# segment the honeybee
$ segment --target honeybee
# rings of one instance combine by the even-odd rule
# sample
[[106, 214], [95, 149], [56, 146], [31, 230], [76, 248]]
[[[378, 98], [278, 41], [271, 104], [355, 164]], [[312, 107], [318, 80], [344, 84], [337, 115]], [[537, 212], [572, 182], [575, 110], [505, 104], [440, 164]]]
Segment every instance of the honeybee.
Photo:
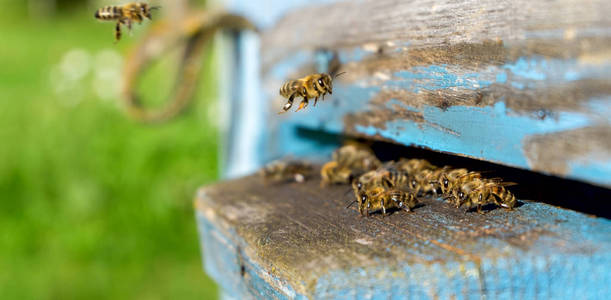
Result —
[[382, 168], [377, 171], [379, 178], [378, 180], [387, 188], [398, 188], [402, 189], [405, 188], [409, 188], [409, 183], [410, 181], [407, 173], [403, 171], [399, 170], [395, 168]]
[[427, 194], [431, 193], [436, 195], [438, 191], [438, 185], [439, 177], [447, 170], [443, 169], [426, 169], [421, 171], [410, 177], [409, 185], [414, 194], [418, 195], [422, 193], [423, 194]]
[[94, 15], [96, 19], [108, 21], [116, 21], [115, 36], [116, 41], [119, 41], [121, 37], [121, 24], [126, 25], [131, 32], [132, 24], [134, 22], [141, 23], [145, 17], [146, 19], [152, 20], [151, 10], [160, 9], [160, 6], [150, 6], [146, 3], [140, 2], [134, 2], [121, 5], [106, 6], [97, 10]]
[[346, 183], [350, 182], [353, 175], [353, 170], [343, 165], [341, 165], [336, 161], [332, 161], [325, 163], [321, 169], [321, 176], [322, 178], [321, 185], [333, 184]]
[[408, 159], [402, 158], [393, 165], [398, 169], [407, 172], [410, 176], [415, 174], [424, 170], [434, 170], [438, 168], [426, 160], [422, 159]]
[[[312, 74], [297, 80], [290, 80], [283, 84], [279, 91], [280, 95], [285, 98], [288, 98], [288, 102], [282, 107], [284, 112], [288, 110], [292, 107], [293, 102], [296, 97], [302, 97], [303, 99], [296, 111], [300, 110], [307, 107], [309, 99], [315, 98], [314, 105], [315, 106], [319, 97], [323, 100], [326, 94], [332, 94], [333, 87], [332, 83], [333, 79], [330, 74], [322, 73], [317, 74]], [[337, 77], [344, 73], [339, 73], [334, 77]]]
[[406, 173], [393, 168], [383, 167], [376, 170], [367, 172], [352, 181], [352, 188], [356, 199], [359, 203], [363, 203], [363, 198], [365, 195], [373, 190], [380, 188], [386, 190], [405, 190], [408, 186], [409, 179]]
[[483, 214], [482, 207], [488, 204], [493, 204], [512, 210], [515, 206], [517, 202], [514, 195], [505, 188], [505, 186], [514, 185], [514, 183], [506, 182], [499, 182], [482, 180], [478, 178], [474, 180], [464, 184], [460, 187], [456, 197], [457, 197], [456, 206], [458, 207], [466, 205], [468, 211], [476, 205], [478, 213]]
[[370, 148], [362, 144], [356, 143], [350, 143], [339, 148], [333, 152], [332, 156], [332, 160], [336, 161], [341, 164], [366, 170], [372, 170], [378, 168], [381, 164], [381, 163]]
[[452, 169], [446, 168], [444, 172], [439, 176], [438, 181], [438, 185], [441, 190], [442, 194], [446, 195], [450, 195], [455, 186], [458, 179], [470, 172], [466, 168]]
[[380, 186], [378, 186], [363, 192], [359, 200], [359, 211], [362, 215], [369, 216], [370, 212], [382, 211], [383, 216], [387, 216], [387, 210], [395, 208], [405, 210], [409, 212], [416, 206], [417, 200], [414, 195], [406, 191], [398, 189], [390, 189], [388, 190]]
[[310, 176], [313, 171], [313, 166], [307, 162], [295, 160], [277, 160], [270, 163], [260, 170], [259, 173], [263, 178], [265, 183], [271, 182], [275, 183], [291, 181], [302, 183]]
[[349, 183], [355, 178], [367, 171], [375, 169], [381, 165], [381, 163], [369, 148], [360, 144], [350, 144], [341, 147], [332, 153], [332, 160], [324, 165], [321, 170], [322, 185], [331, 184]]

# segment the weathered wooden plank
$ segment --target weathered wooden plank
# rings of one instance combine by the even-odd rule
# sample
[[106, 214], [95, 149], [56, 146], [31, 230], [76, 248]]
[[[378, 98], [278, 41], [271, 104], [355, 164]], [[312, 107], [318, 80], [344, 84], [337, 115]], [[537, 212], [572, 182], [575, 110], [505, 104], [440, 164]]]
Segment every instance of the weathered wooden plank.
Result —
[[258, 177], [241, 178], [201, 189], [195, 203], [206, 270], [224, 289], [240, 299], [258, 298], [297, 299], [314, 298], [319, 299], [342, 298], [360, 299], [439, 298], [553, 298], [603, 299], [611, 293], [611, 222], [606, 219], [596, 218], [543, 204], [526, 201], [514, 211], [494, 210], [484, 215], [459, 211], [437, 200], [423, 199], [423, 205], [413, 213], [397, 212], [386, 218], [376, 215], [366, 218], [359, 215], [355, 208], [345, 209], [350, 196], [346, 195], [347, 186], [320, 188], [318, 179], [299, 184], [264, 186]]
[[[270, 104], [266, 116], [270, 125], [262, 155], [270, 158], [301, 151], [290, 145], [307, 143], [289, 133], [296, 127], [388, 140], [403, 144], [420, 146], [522, 168], [581, 180], [605, 186], [611, 185], [611, 75], [611, 2], [599, 0], [527, 1], [416, 1], [367, 0], [363, 1], [345, 1], [294, 7], [272, 27], [264, 31], [261, 40], [262, 87]], [[276, 116], [284, 100], [278, 96], [278, 88], [286, 78], [295, 78], [311, 72], [325, 71], [333, 52], [338, 54], [344, 76], [337, 78], [332, 98], [302, 113]]]

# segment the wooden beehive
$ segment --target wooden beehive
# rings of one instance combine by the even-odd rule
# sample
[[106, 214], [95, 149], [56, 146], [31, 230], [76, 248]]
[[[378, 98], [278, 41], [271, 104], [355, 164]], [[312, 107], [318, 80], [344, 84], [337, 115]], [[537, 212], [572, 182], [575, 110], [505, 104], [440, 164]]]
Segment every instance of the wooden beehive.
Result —
[[[523, 1], [402, 1], [380, 0], [348, 1], [255, 1], [230, 3], [229, 10], [249, 17], [263, 30], [259, 37], [249, 33], [227, 39], [224, 60], [233, 84], [225, 95], [231, 117], [225, 145], [225, 173], [230, 177], [251, 172], [271, 159], [289, 155], [325, 160], [344, 136], [418, 147], [598, 186], [592, 193], [608, 194], [611, 175], [611, 2], [599, 0]], [[203, 189], [196, 202], [206, 268], [229, 295], [285, 298], [318, 297], [365, 298], [411, 297], [416, 298], [480, 297], [603, 298], [611, 292], [611, 222], [525, 199], [516, 212], [494, 211], [483, 217], [453, 213], [440, 202], [431, 202], [417, 214], [363, 219], [344, 207], [345, 197], [339, 187], [322, 191], [316, 183], [266, 188], [252, 176]], [[285, 80], [327, 70], [336, 56], [346, 74], [334, 81], [334, 94], [301, 112], [277, 115], [285, 101], [277, 91]], [[570, 201], [591, 202], [586, 196], [582, 199], [559, 199], [555, 204]], [[609, 216], [605, 206], [598, 206], [600, 215]]]

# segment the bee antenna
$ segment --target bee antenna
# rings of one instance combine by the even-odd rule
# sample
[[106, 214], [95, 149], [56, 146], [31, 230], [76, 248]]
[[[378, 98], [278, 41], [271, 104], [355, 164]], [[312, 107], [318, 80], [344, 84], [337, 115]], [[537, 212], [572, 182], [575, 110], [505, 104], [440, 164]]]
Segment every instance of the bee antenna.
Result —
[[340, 76], [341, 75], [345, 74], [347, 72], [343, 71], [345, 72], [341, 72], [335, 75], [334, 78], [336, 78]]
[[160, 6], [152, 6], [148, 9], [152, 10], [156, 9], [160, 9], [162, 7]]
[[346, 209], [351, 207], [354, 203], [356, 203], [357, 200], [353, 200], [346, 208]]

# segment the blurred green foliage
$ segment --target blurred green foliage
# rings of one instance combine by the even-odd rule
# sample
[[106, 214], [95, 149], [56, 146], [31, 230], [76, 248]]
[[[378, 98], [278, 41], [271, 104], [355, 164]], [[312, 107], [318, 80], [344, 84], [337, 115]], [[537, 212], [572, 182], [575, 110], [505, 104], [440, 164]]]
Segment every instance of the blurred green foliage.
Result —
[[[120, 43], [113, 45], [113, 24], [94, 21], [90, 11], [44, 20], [32, 20], [16, 13], [22, 11], [16, 1], [0, 2], [16, 10], [1, 12], [0, 20], [0, 185], [0, 299], [115, 299], [206, 299], [216, 297], [216, 286], [202, 271], [192, 200], [197, 187], [212, 181], [217, 177], [217, 133], [213, 120], [207, 118], [212, 102], [214, 81], [201, 82], [197, 99], [195, 107], [185, 116], [167, 124], [147, 126], [130, 121], [121, 111], [118, 98], [103, 100], [94, 91], [96, 65], [92, 63], [69, 87], [60, 91], [55, 86], [58, 66], [67, 53], [74, 49], [93, 60], [101, 52], [123, 54], [145, 29], [142, 25], [135, 27], [133, 36], [126, 35]], [[150, 93], [162, 88], [163, 77], [150, 76], [144, 84]], [[212, 68], [208, 68], [206, 78], [213, 78]]]

